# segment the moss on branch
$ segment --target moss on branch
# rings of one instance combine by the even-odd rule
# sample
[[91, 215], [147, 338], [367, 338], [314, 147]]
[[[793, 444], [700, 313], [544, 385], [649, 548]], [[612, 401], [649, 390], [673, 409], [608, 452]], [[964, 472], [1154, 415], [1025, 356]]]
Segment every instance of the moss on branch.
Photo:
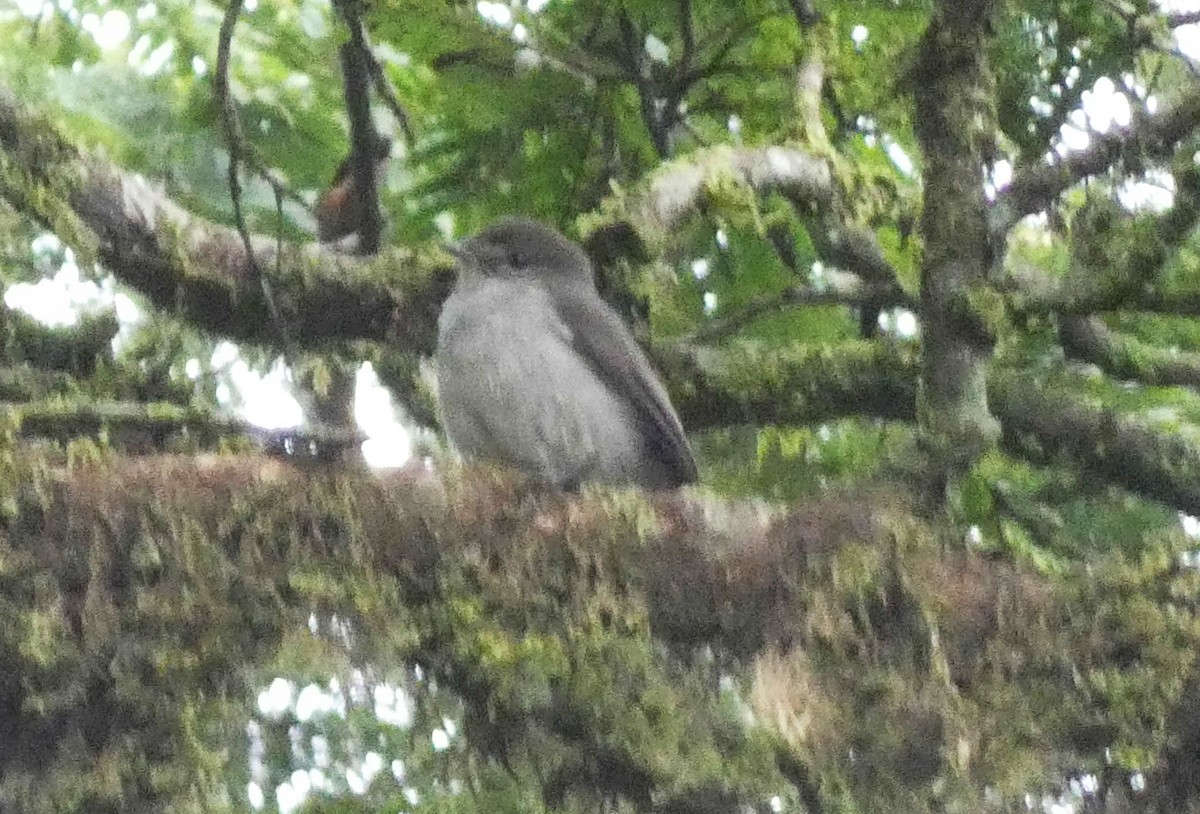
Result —
[[[642, 811], [734, 810], [778, 796], [853, 801], [864, 811], [903, 801], [911, 812], [975, 806], [985, 784], [1011, 795], [1035, 786], [1070, 753], [1081, 767], [1102, 758], [1094, 740], [1080, 740], [1080, 720], [1152, 755], [1179, 685], [1162, 679], [1186, 669], [1200, 640], [1193, 607], [1179, 605], [1169, 555], [1131, 565], [1117, 558], [1053, 580], [954, 550], [887, 489], [825, 498], [780, 511], [681, 494], [652, 498], [597, 489], [575, 497], [540, 493], [495, 472], [405, 470], [384, 480], [346, 471], [299, 469], [261, 458], [155, 458], [53, 470], [20, 455], [13, 462], [0, 541], [0, 655], [14, 681], [0, 683], [5, 734], [27, 748], [0, 753], [0, 804], [31, 814], [121, 810], [220, 811], [225, 746], [242, 734], [250, 670], [273, 659], [284, 636], [317, 611], [350, 620], [369, 660], [420, 664], [464, 700], [466, 741], [482, 758], [504, 762], [549, 805], [572, 808], [615, 794]], [[720, 691], [714, 670], [733, 682]], [[1098, 619], [1108, 633], [1088, 635]]]

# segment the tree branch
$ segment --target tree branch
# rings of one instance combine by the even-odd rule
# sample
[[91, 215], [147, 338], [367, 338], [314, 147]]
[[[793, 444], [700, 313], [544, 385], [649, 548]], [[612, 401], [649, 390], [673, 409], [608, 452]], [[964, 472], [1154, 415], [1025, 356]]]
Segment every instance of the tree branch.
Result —
[[1076, 394], [1063, 387], [1047, 387], [1045, 383], [1007, 371], [993, 371], [988, 380], [988, 398], [994, 414], [1000, 419], [1006, 445], [1019, 451], [1028, 452], [1031, 447], [1042, 455], [1065, 458], [1082, 470], [1098, 474], [1108, 481], [1143, 497], [1200, 516], [1200, 448], [1176, 434], [1156, 431], [1113, 411], [1082, 402]]
[[1188, 12], [1181, 12], [1171, 13], [1166, 15], [1167, 23], [1170, 28], [1177, 28], [1182, 26], [1200, 23], [1200, 11], [1192, 11]]
[[1189, 241], [1200, 219], [1200, 169], [1190, 165], [1180, 167], [1174, 175], [1176, 189], [1174, 205], [1161, 215], [1143, 214], [1131, 216], [1123, 212], [1115, 213], [1097, 206], [1098, 213], [1078, 218], [1072, 236], [1072, 272], [1066, 276], [1055, 278], [1036, 268], [1009, 266], [1005, 285], [1013, 295], [1013, 305], [1020, 311], [1052, 311], [1062, 314], [1083, 315], [1110, 310], [1141, 310], [1188, 315], [1200, 315], [1200, 291], [1166, 291], [1158, 282], [1164, 268]]
[[[48, 686], [36, 654], [5, 649], [13, 676], [32, 676], [30, 687], [10, 681], [3, 699], [14, 708], [5, 725], [58, 761], [76, 743], [79, 708], [109, 717], [120, 689], [166, 686], [175, 700], [214, 686], [241, 693], [241, 667], [269, 659], [295, 613], [332, 604], [368, 633], [402, 614], [415, 621], [404, 637], [363, 637], [385, 663], [419, 664], [463, 701], [470, 747], [487, 758], [544, 760], [553, 808], [576, 808], [575, 800], [618, 794], [643, 813], [736, 812], [788, 786], [773, 768], [774, 749], [685, 664], [685, 655], [710, 642], [717, 651], [748, 659], [765, 650], [823, 637], [801, 623], [814, 589], [840, 614], [857, 599], [830, 575], [838, 550], [862, 552], [858, 581], [882, 584], [896, 555], [882, 518], [897, 502], [877, 494], [817, 499], [786, 512], [677, 494], [642, 499], [548, 494], [485, 471], [401, 472], [385, 479], [329, 470], [313, 475], [263, 460], [163, 457], [25, 475], [6, 542], [22, 578], [36, 579], [40, 594], [16, 592], [11, 604], [43, 602], [55, 625], [58, 683], [85, 679], [99, 688], [59, 714], [11, 703]], [[155, 765], [166, 744], [215, 745], [219, 736], [197, 740], [176, 703], [160, 705], [132, 726], [88, 730]], [[191, 808], [198, 789], [184, 780], [152, 787], [128, 784], [125, 807], [150, 799], [172, 811]], [[989, 595], [1011, 583], [1004, 565], [979, 563], [973, 584]], [[102, 656], [136, 628], [148, 646], [115, 665]], [[319, 597], [287, 574], [287, 563], [300, 561], [328, 592]], [[919, 574], [947, 558], [935, 545], [905, 558]], [[212, 640], [202, 659], [152, 659], [160, 648], [190, 655]], [[85, 772], [108, 755], [95, 749], [82, 759]], [[110, 670], [127, 670], [117, 691], [110, 689]], [[104, 622], [88, 626], [80, 618], [100, 608]], [[786, 776], [806, 777], [796, 753]], [[90, 554], [94, 573], [70, 566]], [[891, 608], [889, 619], [908, 621], [902, 610]]]
[[60, 400], [17, 404], [0, 403], [0, 415], [16, 417], [19, 435], [49, 437], [64, 442], [83, 436], [92, 436], [104, 429], [120, 436], [134, 435], [158, 442], [170, 436], [182, 434], [189, 436], [193, 442], [202, 446], [213, 446], [221, 436], [238, 436], [255, 431], [253, 427], [240, 420], [212, 415], [208, 411], [167, 403], [89, 401], [81, 403]]
[[625, 59], [625, 72], [628, 79], [634, 83], [639, 99], [641, 115], [655, 151], [661, 159], [669, 158], [670, 150], [667, 131], [656, 107], [655, 86], [646, 63], [645, 47], [641, 33], [625, 8], [623, 3], [618, 6], [618, 24], [622, 39]]
[[709, 343], [735, 334], [759, 318], [799, 306], [814, 305], [856, 305], [870, 304], [877, 309], [902, 305], [912, 309], [917, 308], [917, 301], [897, 286], [869, 284], [854, 275], [835, 272], [826, 272], [825, 286], [821, 288], [810, 286], [797, 286], [777, 295], [759, 297], [745, 304], [735, 312], [709, 322], [691, 335], [687, 341], [694, 343]]
[[680, 76], [685, 76], [693, 70], [696, 52], [696, 46], [694, 30], [694, 20], [691, 0], [676, 0], [678, 21], [682, 45], [681, 54], [677, 69]]
[[584, 241], [591, 255], [601, 265], [611, 265], [621, 259], [655, 253], [667, 245], [686, 220], [705, 208], [710, 188], [720, 188], [727, 198], [730, 185], [740, 186], [756, 196], [776, 192], [788, 199], [804, 220], [819, 255], [826, 264], [887, 287], [897, 287], [898, 276], [868, 229], [843, 222], [831, 214], [819, 214], [829, 209], [836, 191], [828, 162], [803, 150], [782, 146], [736, 149], [725, 145], [700, 150], [664, 165], [633, 193], [619, 192], [602, 202], [603, 221], [589, 223]]
[[980, 180], [994, 151], [997, 116], [992, 95], [994, 76], [988, 57], [994, 35], [988, 19], [998, 4], [993, 0], [936, 0], [934, 14], [921, 41], [917, 63], [909, 82], [915, 89], [914, 129], [924, 162], [924, 205], [919, 226], [923, 244], [920, 315], [922, 327], [921, 428], [936, 449], [935, 471], [952, 478], [967, 470], [997, 440], [998, 429], [988, 407], [985, 388], [992, 343], [972, 322], [973, 312], [964, 306], [972, 292], [987, 281], [996, 250], [988, 230], [986, 201]]
[[[120, 280], [149, 297], [153, 304], [202, 328], [231, 338], [276, 344], [278, 337], [244, 245], [234, 230], [195, 218], [141, 178], [123, 172], [100, 159], [83, 154], [58, 135], [53, 125], [21, 104], [12, 93], [0, 87], [0, 197], [44, 224], [85, 257], [100, 262]], [[319, 245], [280, 243], [266, 236], [252, 236], [251, 247], [260, 267], [270, 276], [281, 315], [294, 332], [297, 344], [313, 348], [340, 339], [388, 340], [396, 347], [423, 354], [433, 348], [439, 304], [447, 294], [453, 270], [448, 257], [436, 252], [421, 254], [394, 248], [369, 262], [320, 250]]]
[[54, 370], [42, 370], [26, 366], [13, 366], [6, 364], [0, 367], [0, 402], [29, 402], [53, 397], [64, 398], [77, 392], [77, 378], [69, 372]]
[[357, 0], [337, 0], [336, 5], [350, 33], [349, 39], [341, 47], [340, 51], [343, 73], [343, 86], [351, 134], [351, 171], [353, 182], [353, 193], [357, 200], [351, 203], [359, 214], [356, 226], [358, 254], [373, 255], [379, 251], [383, 226], [383, 217], [380, 209], [376, 175], [379, 149], [379, 137], [375, 129], [370, 105], [371, 71], [371, 57], [360, 17], [361, 8]]
[[821, 18], [814, 6], [812, 0], [789, 0], [792, 11], [798, 25], [802, 30], [810, 28], [818, 23]]
[[212, 450], [231, 440], [247, 442], [255, 449], [298, 463], [337, 461], [348, 450], [360, 445], [367, 437], [356, 427], [325, 427], [316, 430], [268, 429], [204, 409], [164, 402], [87, 400], [76, 401], [60, 399], [16, 404], [0, 402], [0, 416], [14, 425], [19, 437], [51, 439], [65, 445], [80, 438], [104, 435], [109, 445], [124, 455], [160, 453], [170, 449]]
[[1059, 337], [1067, 356], [1097, 365], [1108, 375], [1121, 380], [1132, 380], [1151, 386], [1180, 386], [1200, 388], [1200, 354], [1180, 352], [1159, 348], [1113, 332], [1099, 318], [1064, 315], [1059, 318]]
[[220, 117], [226, 137], [227, 148], [230, 158], [230, 189], [236, 220], [242, 221], [240, 202], [241, 190], [237, 175], [238, 163], [245, 163], [258, 176], [269, 184], [277, 198], [285, 198], [297, 204], [306, 211], [312, 212], [309, 202], [289, 187], [275, 171], [265, 165], [245, 139], [238, 122], [236, 107], [231, 93], [229, 76], [232, 39], [234, 29], [243, 6], [242, 0], [234, 0], [227, 9], [219, 29], [217, 59], [214, 81], [214, 92]]
[[880, 286], [895, 287], [899, 285], [897, 272], [884, 255], [873, 234], [867, 228], [854, 224], [846, 223], [832, 213], [804, 218], [805, 226], [821, 259], [827, 264], [862, 277], [866, 281]]
[[1060, 194], [1078, 181], [1106, 170], [1115, 165], [1121, 156], [1132, 152], [1157, 157], [1169, 155], [1172, 147], [1200, 127], [1200, 82], [1184, 88], [1170, 106], [1128, 128], [1115, 128], [1107, 134], [1095, 136], [1087, 149], [1071, 153], [1054, 164], [1027, 165], [1017, 169], [1009, 187], [997, 196], [992, 206], [992, 228], [994, 233], [1004, 234], [1023, 217], [1046, 208]]
[[[255, 257], [251, 239], [242, 208], [242, 190], [240, 180], [240, 165], [245, 148], [244, 139], [230, 90], [229, 75], [233, 33], [243, 5], [241, 0], [232, 0], [223, 19], [220, 29], [214, 89], [229, 155], [228, 185], [236, 229], [243, 243], [249, 268], [259, 283], [271, 320], [279, 334], [283, 347], [291, 354], [293, 345], [288, 329], [281, 316], [269, 281]], [[276, 202], [279, 207], [280, 197], [277, 189]]]
[[858, 340], [841, 343], [835, 347], [798, 345], [768, 348], [751, 341], [735, 342], [718, 349], [683, 346], [653, 349], [652, 357], [670, 384], [675, 405], [684, 424], [690, 431], [728, 426], [778, 424], [808, 424], [851, 415], [910, 421], [916, 416], [917, 365], [916, 351], [876, 342]]
[[728, 60], [730, 52], [750, 33], [756, 30], [758, 22], [754, 20], [743, 20], [731, 29], [727, 36], [723, 38], [709, 57], [703, 64], [696, 66], [689, 72], [680, 74], [676, 82], [678, 90], [677, 101], [681, 100], [688, 90], [699, 81], [724, 75], [732, 76], [746, 70], [745, 66]]
[[593, 227], [587, 240], [589, 245], [616, 242], [618, 251], [630, 256], [639, 253], [624, 245], [631, 236], [643, 245], [655, 248], [665, 245], [686, 219], [698, 211], [706, 201], [710, 186], [733, 183], [747, 188], [758, 195], [777, 190], [806, 208], [825, 205], [833, 197], [833, 179], [827, 162], [802, 150], [777, 146], [743, 149], [720, 146], [695, 152], [665, 165], [653, 174], [646, 185], [633, 194], [613, 196], [601, 205], [601, 210], [615, 213], [606, 220]]
[[355, 16], [346, 22], [352, 26], [352, 36], [362, 43], [364, 56], [376, 91], [391, 111], [404, 136], [406, 145], [411, 151], [415, 142], [415, 136], [408, 111], [400, 101], [371, 46], [361, 17]]

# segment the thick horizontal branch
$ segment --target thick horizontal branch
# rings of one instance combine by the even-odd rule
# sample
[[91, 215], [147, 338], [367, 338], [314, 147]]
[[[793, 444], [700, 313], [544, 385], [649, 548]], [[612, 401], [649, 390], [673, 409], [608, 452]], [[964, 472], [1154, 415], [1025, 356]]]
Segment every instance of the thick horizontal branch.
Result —
[[41, 401], [107, 398], [119, 401], [157, 402], [184, 406], [193, 400], [195, 387], [193, 381], [176, 379], [153, 369], [146, 371], [121, 367], [105, 369], [99, 381], [80, 382], [80, 371], [45, 369], [23, 364], [0, 364], [0, 402], [21, 404]]
[[1048, 278], [1044, 281], [1036, 282], [1030, 277], [1015, 281], [1021, 288], [1021, 293], [1015, 302], [1016, 310], [1024, 312], [1047, 313], [1051, 312], [1064, 315], [1087, 316], [1111, 311], [1142, 312], [1189, 317], [1200, 317], [1200, 292], [1164, 292], [1152, 289], [1123, 295], [1123, 288], [1111, 285], [1094, 287], [1089, 290], [1073, 291], [1068, 287]]
[[[687, 346], [655, 349], [654, 358], [671, 386], [672, 398], [688, 431], [743, 425], [805, 425], [852, 415], [903, 421], [916, 420], [918, 367], [916, 350], [879, 342], [857, 341], [836, 346], [769, 348], [753, 342], [737, 342], [718, 349]], [[1200, 448], [1168, 432], [1160, 432], [1111, 411], [1080, 402], [1078, 394], [1059, 389], [1049, 393], [1042, 384], [1006, 370], [993, 370], [988, 377], [988, 405], [1014, 448], [1037, 453], [1035, 457], [1064, 456], [1075, 464], [1139, 495], [1200, 515]]]
[[0, 402], [24, 402], [44, 399], [52, 396], [65, 397], [77, 389], [77, 380], [69, 372], [50, 370], [46, 371], [26, 366], [6, 366], [0, 366]]
[[683, 422], [690, 431], [745, 424], [805, 424], [847, 416], [863, 416], [897, 420], [915, 419], [918, 363], [916, 350], [886, 343], [852, 340], [838, 345], [768, 347], [747, 340], [717, 348], [680, 347], [659, 350], [654, 357], [672, 389], [672, 397]]
[[[784, 785], [780, 778], [764, 789], [752, 779], [772, 776], [769, 765], [731, 773], [767, 756], [730, 717], [717, 714], [718, 694], [671, 684], [680, 679], [661, 651], [652, 656], [646, 632], [684, 653], [705, 643], [744, 658], [804, 633], [805, 582], [828, 584], [836, 550], [849, 546], [876, 552], [881, 583], [892, 544], [879, 517], [895, 504], [875, 494], [812, 501], [787, 513], [673, 493], [649, 502], [611, 493], [570, 496], [543, 493], [488, 471], [436, 473], [418, 467], [383, 480], [332, 470], [316, 473], [253, 458], [159, 458], [50, 471], [35, 461], [15, 489], [19, 496], [6, 543], [22, 578], [37, 579], [53, 619], [59, 681], [96, 678], [79, 664], [110, 670], [113, 659], [86, 658], [136, 629], [158, 669], [133, 674], [174, 687], [219, 679], [222, 687], [238, 686], [230, 659], [248, 665], [271, 656], [281, 629], [320, 606], [348, 613], [386, 663], [417, 662], [465, 701], [472, 747], [490, 756], [518, 762], [525, 749], [540, 750], [565, 781], [559, 793], [618, 793], [642, 812], [695, 811], [685, 800], [704, 800], [704, 811], [736, 811]], [[46, 752], [70, 748], [73, 718], [50, 728], [44, 706], [15, 704], [9, 730], [35, 737]], [[156, 707], [153, 728], [140, 717], [127, 749], [185, 736], [173, 704]], [[83, 703], [108, 712], [109, 697], [89, 697], [65, 711], [72, 716]], [[597, 700], [620, 705], [623, 715], [594, 714]], [[405, 636], [370, 635], [403, 619]], [[13, 676], [34, 675], [32, 663], [8, 664]], [[649, 736], [673, 758], [663, 763], [644, 740]], [[645, 716], [645, 723], [630, 728], [624, 715]], [[80, 618], [103, 608], [103, 623]], [[993, 567], [989, 580], [1003, 581], [1003, 567]], [[923, 561], [943, 556], [931, 545]], [[34, 693], [44, 669], [31, 679]]]
[[1057, 196], [1082, 179], [1102, 172], [1115, 165], [1122, 155], [1165, 156], [1179, 142], [1191, 134], [1200, 124], [1200, 82], [1186, 88], [1174, 99], [1170, 106], [1128, 128], [1116, 128], [1104, 135], [1093, 135], [1092, 143], [1087, 149], [1069, 154], [1055, 163], [1018, 167], [1010, 186], [998, 195], [993, 205], [992, 231], [1003, 234], [1023, 217], [1046, 208]]
[[[237, 339], [277, 342], [261, 286], [236, 231], [192, 216], [145, 181], [71, 146], [48, 121], [29, 110], [10, 92], [0, 87], [0, 197], [48, 227], [87, 258], [99, 262], [123, 282], [145, 294], [156, 305], [210, 331]], [[388, 339], [402, 347], [427, 352], [433, 345], [438, 306], [446, 291], [451, 264], [438, 252], [424, 257], [407, 250], [393, 249], [368, 262], [324, 251], [316, 244], [284, 244], [278, 257], [274, 237], [256, 236], [251, 241], [259, 266], [269, 278], [281, 315], [301, 344], [312, 345], [339, 339]]]
[[1200, 387], [1200, 354], [1174, 351], [1154, 346], [1112, 331], [1097, 317], [1064, 316], [1059, 318], [1059, 338], [1068, 357], [1095, 364], [1108, 375], [1121, 380], [1133, 380], [1147, 385]]
[[[214, 726], [196, 734], [188, 699], [246, 697], [245, 677], [278, 657], [280, 641], [314, 612], [352, 619], [358, 656], [378, 664], [417, 664], [463, 702], [468, 747], [516, 773], [537, 774], [565, 809], [602, 795], [619, 796], [629, 810], [728, 812], [764, 807], [772, 795], [791, 793], [771, 763], [788, 763], [782, 774], [805, 786], [806, 762], [855, 781], [862, 762], [900, 773], [917, 790], [938, 780], [944, 719], [987, 740], [1013, 728], [1012, 718], [994, 714], [1018, 692], [1042, 702], [1018, 713], [1021, 726], [1043, 726], [1021, 763], [1040, 767], [1048, 754], [1073, 754], [1078, 704], [1108, 714], [1091, 689], [1071, 680], [1074, 663], [1106, 668], [1116, 658], [1085, 634], [1102, 591], [1054, 593], [1057, 585], [1006, 563], [970, 555], [916, 517], [903, 498], [882, 488], [808, 500], [784, 510], [707, 498], [688, 491], [644, 499], [621, 491], [591, 490], [571, 496], [538, 491], [495, 472], [406, 470], [382, 479], [351, 472], [301, 470], [264, 459], [180, 457], [53, 469], [20, 459], [6, 531], [9, 616], [44, 633], [0, 642], [12, 680], [2, 687], [9, 731], [53, 760], [4, 765], [25, 780], [71, 760], [88, 772], [109, 753], [97, 748], [79, 756], [80, 735], [146, 759], [132, 768], [142, 776], [170, 755], [212, 748], [210, 768], [227, 759], [226, 729]], [[197, 809], [194, 772], [177, 770], [153, 790], [160, 809]], [[712, 686], [708, 647], [722, 672], [755, 677], [746, 697], [754, 720]], [[129, 695], [169, 699], [129, 717], [111, 713]], [[33, 704], [52, 690], [83, 686], [68, 705]], [[1186, 657], [1192, 641], [1169, 636], [1154, 646]], [[242, 710], [223, 702], [207, 721], [239, 720]], [[120, 806], [136, 808], [143, 786], [127, 781]], [[910, 742], [922, 761], [893, 759], [896, 743]], [[971, 755], [984, 766], [1009, 759], [977, 749]], [[1060, 705], [1073, 711], [1065, 720], [1043, 713]], [[1175, 668], [1149, 658], [1137, 670]], [[777, 751], [784, 743], [797, 747], [786, 762]], [[868, 797], [874, 774], [853, 790]]]
[[[356, 427], [266, 429], [241, 419], [202, 408], [162, 401], [153, 402], [104, 400], [71, 392], [65, 395], [55, 394], [40, 401], [0, 402], [0, 419], [13, 427], [16, 434], [24, 439], [48, 439], [64, 445], [81, 438], [104, 439], [108, 446], [124, 454], [147, 454], [167, 451], [228, 450], [256, 450], [287, 459], [297, 464], [345, 460], [348, 451], [357, 449], [367, 437]], [[0, 367], [0, 395], [16, 387], [9, 386], [13, 372]]]
[[1064, 386], [1053, 386], [1007, 371], [993, 371], [987, 384], [990, 407], [1001, 422], [1005, 440], [1012, 448], [1043, 457], [1065, 458], [1075, 466], [1141, 496], [1200, 516], [1200, 448], [1172, 431], [1157, 431], [1135, 420], [1083, 400]]
[[[1013, 643], [1004, 621], [1012, 597], [1044, 607], [1036, 589], [1004, 564], [952, 554], [905, 516], [904, 502], [881, 490], [810, 500], [784, 511], [675, 492], [647, 501], [625, 493], [548, 494], [488, 471], [432, 472], [420, 467], [382, 479], [351, 473], [303, 471], [265, 459], [165, 457], [50, 471], [37, 464], [21, 477], [7, 545], [17, 576], [33, 583], [53, 638], [54, 682], [76, 680], [82, 665], [115, 670], [174, 689], [218, 679], [233, 694], [241, 689], [230, 661], [249, 666], [271, 659], [281, 633], [317, 608], [346, 612], [383, 663], [416, 662], [463, 699], [472, 748], [522, 765], [521, 754], [543, 755], [567, 793], [618, 793], [641, 811], [737, 811], [781, 791], [761, 743], [747, 738], [775, 719], [748, 728], [718, 711], [721, 698], [671, 662], [708, 645], [723, 656], [747, 659], [783, 647], [831, 650], [865, 680], [856, 652], [928, 674], [924, 655], [933, 624], [954, 675], [974, 675], [980, 638]], [[15, 704], [10, 729], [36, 736], [47, 753], [69, 748], [79, 706], [108, 711], [109, 696], [89, 696], [64, 708], [60, 727], [47, 726], [44, 706]], [[128, 735], [129, 749], [185, 736], [176, 704], [161, 704]], [[142, 671], [141, 650], [121, 662], [96, 657], [136, 629], [156, 670]], [[841, 706], [856, 703], [823, 685], [847, 666], [815, 668], [817, 698]], [[9, 671], [40, 689], [47, 669], [24, 652]], [[871, 630], [876, 602], [887, 610], [879, 629]], [[666, 804], [694, 798], [706, 806]], [[896, 521], [904, 544], [888, 529]]]
[[8, 308], [0, 302], [0, 323], [3, 327], [3, 347], [0, 351], [0, 358], [9, 363], [24, 363], [41, 370], [66, 372], [85, 377], [95, 370], [98, 360], [112, 358], [112, 342], [120, 327], [116, 314], [110, 310], [83, 314], [75, 324], [63, 326], [49, 326], [20, 310]]
[[154, 448], [169, 437], [187, 437], [198, 446], [212, 446], [223, 436], [235, 436], [256, 432], [257, 428], [236, 419], [216, 417], [207, 411], [166, 403], [112, 402], [77, 402], [66, 399], [18, 404], [0, 403], [0, 416], [14, 421], [20, 435], [52, 438], [64, 442], [83, 436], [93, 436], [103, 431], [114, 435], [114, 441], [119, 438], [138, 437]]

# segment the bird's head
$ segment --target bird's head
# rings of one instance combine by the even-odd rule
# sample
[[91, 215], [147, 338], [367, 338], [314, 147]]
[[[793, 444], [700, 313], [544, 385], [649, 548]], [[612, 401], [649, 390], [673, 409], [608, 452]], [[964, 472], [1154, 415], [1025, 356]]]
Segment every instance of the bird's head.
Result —
[[449, 249], [458, 261], [461, 271], [486, 277], [529, 279], [551, 282], [566, 281], [592, 283], [592, 271], [590, 262], [580, 247], [555, 230], [538, 222], [523, 218], [504, 218], [493, 223], [474, 236], [452, 244]]

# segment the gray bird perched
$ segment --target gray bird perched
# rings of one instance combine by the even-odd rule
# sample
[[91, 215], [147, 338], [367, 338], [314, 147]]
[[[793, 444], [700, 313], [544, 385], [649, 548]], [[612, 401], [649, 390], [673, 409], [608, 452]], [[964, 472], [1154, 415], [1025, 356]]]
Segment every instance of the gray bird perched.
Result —
[[506, 217], [450, 249], [458, 260], [458, 281], [441, 314], [436, 359], [443, 423], [452, 443], [467, 458], [503, 463], [562, 488], [573, 488], [584, 481], [636, 485], [649, 489], [673, 488], [697, 479], [696, 465], [679, 420], [660, 381], [623, 323], [597, 294], [590, 263], [580, 248], [556, 231], [531, 220]]

